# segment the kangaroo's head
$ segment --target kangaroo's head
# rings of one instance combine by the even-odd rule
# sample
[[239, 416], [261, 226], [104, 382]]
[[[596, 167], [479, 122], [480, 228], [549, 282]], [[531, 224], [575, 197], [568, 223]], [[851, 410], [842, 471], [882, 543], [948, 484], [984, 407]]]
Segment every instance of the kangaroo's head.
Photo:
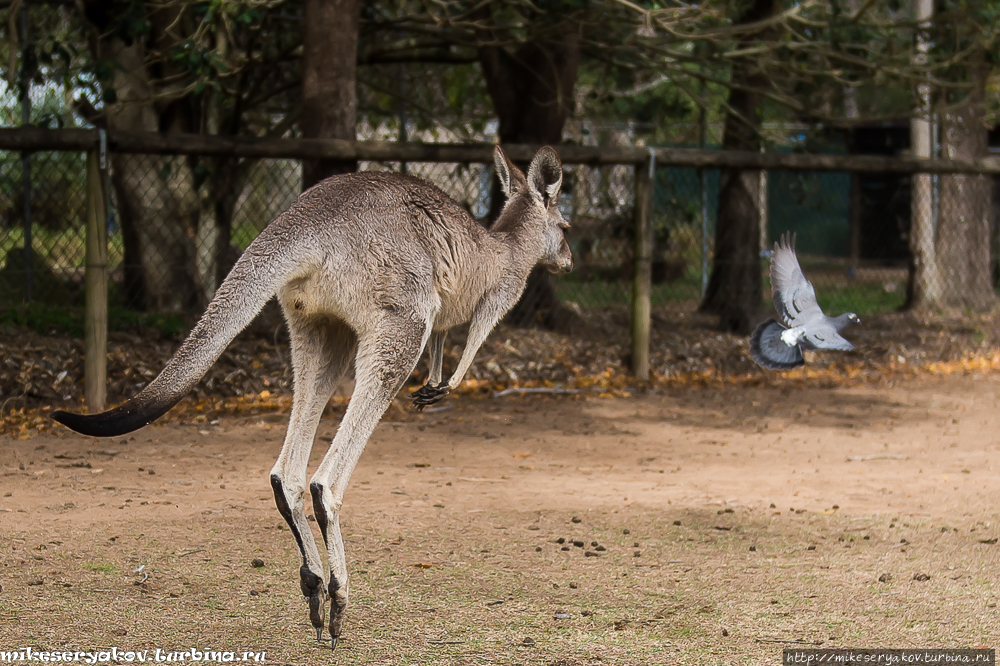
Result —
[[562, 216], [558, 206], [562, 175], [562, 165], [555, 151], [549, 147], [541, 148], [530, 163], [527, 177], [512, 163], [498, 146], [495, 150], [496, 170], [509, 205], [518, 199], [522, 223], [541, 232], [541, 255], [538, 262], [554, 273], [564, 273], [570, 271], [573, 263], [571, 250], [565, 238], [565, 231], [570, 225]]

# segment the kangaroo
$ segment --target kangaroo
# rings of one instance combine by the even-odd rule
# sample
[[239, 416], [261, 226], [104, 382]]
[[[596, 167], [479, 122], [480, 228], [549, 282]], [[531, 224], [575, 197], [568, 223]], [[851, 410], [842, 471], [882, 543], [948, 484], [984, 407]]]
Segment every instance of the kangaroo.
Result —
[[[556, 152], [547, 146], [537, 152], [525, 176], [497, 146], [494, 156], [506, 203], [497, 221], [487, 230], [437, 187], [420, 179], [391, 173], [365, 172], [332, 177], [303, 192], [291, 206], [267, 226], [241, 256], [189, 336], [151, 384], [116, 409], [89, 416], [56, 411], [52, 418], [79, 433], [94, 436], [116, 436], [137, 430], [163, 415], [194, 387], [236, 335], [246, 327], [272, 296], [277, 295], [290, 332], [294, 385], [293, 406], [283, 446], [269, 477], [277, 508], [289, 526], [300, 553], [300, 585], [318, 641], [322, 640], [326, 601], [330, 601], [329, 631], [333, 648], [342, 633], [349, 598], [348, 573], [339, 520], [343, 496], [350, 477], [373, 430], [415, 366], [430, 337], [431, 370], [427, 383], [412, 396], [418, 409], [439, 400], [459, 386], [486, 336], [522, 295], [530, 271], [539, 263], [555, 273], [572, 269], [572, 256], [563, 231], [569, 227], [557, 208], [563, 170]], [[356, 385], [340, 427], [307, 488], [327, 552], [328, 578], [304, 510], [308, 461], [323, 409], [353, 360]], [[441, 361], [445, 332], [471, 320], [467, 343], [457, 367], [447, 382], [441, 385]]]

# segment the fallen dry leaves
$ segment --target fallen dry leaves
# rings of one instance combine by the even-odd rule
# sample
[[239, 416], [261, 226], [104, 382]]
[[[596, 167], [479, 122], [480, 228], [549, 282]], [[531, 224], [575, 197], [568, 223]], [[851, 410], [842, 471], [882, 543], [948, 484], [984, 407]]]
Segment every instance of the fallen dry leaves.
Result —
[[[480, 351], [459, 393], [483, 398], [510, 387], [574, 389], [605, 397], [627, 395], [632, 390], [731, 385], [834, 386], [888, 382], [923, 374], [985, 373], [1000, 369], [1000, 314], [980, 317], [920, 317], [902, 312], [864, 317], [864, 325], [847, 330], [847, 335], [859, 349], [851, 354], [809, 353], [805, 367], [785, 372], [764, 372], [749, 359], [747, 338], [712, 330], [713, 319], [691, 312], [655, 310], [651, 348], [652, 381], [640, 384], [629, 373], [629, 314], [623, 307], [589, 312], [570, 333], [499, 326]], [[83, 342], [66, 336], [40, 336], [24, 328], [7, 326], [0, 329], [0, 434], [24, 437], [53, 428], [48, 414], [55, 409], [83, 409]], [[171, 418], [191, 422], [209, 422], [225, 417], [287, 412], [290, 408], [292, 380], [287, 337], [281, 325], [273, 320], [257, 323], [231, 345], [187, 399], [171, 412]], [[108, 400], [112, 406], [135, 394], [155, 376], [180, 342], [148, 332], [111, 334], [108, 357]], [[445, 354], [445, 371], [456, 366], [464, 344], [464, 333], [450, 335]], [[391, 409], [392, 418], [409, 412], [403, 397]], [[426, 376], [426, 357], [415, 374], [414, 383]], [[332, 400], [332, 409], [342, 408], [347, 398], [342, 395]]]

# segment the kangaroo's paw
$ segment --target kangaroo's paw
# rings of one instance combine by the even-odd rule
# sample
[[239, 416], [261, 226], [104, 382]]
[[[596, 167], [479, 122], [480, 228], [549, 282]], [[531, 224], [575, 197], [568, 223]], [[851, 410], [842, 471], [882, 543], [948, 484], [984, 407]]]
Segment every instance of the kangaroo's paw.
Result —
[[308, 602], [310, 621], [316, 631], [317, 641], [322, 641], [322, 633], [325, 622], [325, 606], [328, 594], [324, 588], [324, 580], [304, 566], [300, 570], [300, 583], [301, 589]]
[[331, 581], [329, 585], [329, 594], [331, 601], [331, 613], [329, 627], [331, 638], [331, 649], [335, 648], [341, 635], [348, 605], [348, 598], [346, 590], [342, 588], [331, 572]]
[[414, 405], [418, 411], [422, 411], [427, 406], [437, 403], [450, 393], [451, 390], [445, 382], [437, 386], [433, 386], [428, 383], [423, 386], [411, 396]]

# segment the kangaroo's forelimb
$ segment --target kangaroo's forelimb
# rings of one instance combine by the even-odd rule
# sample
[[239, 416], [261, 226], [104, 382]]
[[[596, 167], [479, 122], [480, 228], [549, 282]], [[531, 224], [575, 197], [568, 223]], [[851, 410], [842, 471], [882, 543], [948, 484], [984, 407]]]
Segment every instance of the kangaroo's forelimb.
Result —
[[441, 388], [446, 388], [449, 392], [455, 390], [461, 383], [474, 360], [476, 354], [488, 335], [500, 320], [517, 302], [524, 288], [526, 277], [515, 276], [503, 281], [494, 288], [485, 294], [476, 308], [470, 326], [467, 342], [457, 367], [447, 383]]
[[447, 336], [447, 331], [436, 331], [431, 334], [428, 342], [429, 360], [429, 372], [427, 382], [410, 396], [417, 411], [422, 411], [425, 407], [440, 401], [450, 392], [442, 389], [441, 381], [442, 377], [443, 353], [444, 344]]

